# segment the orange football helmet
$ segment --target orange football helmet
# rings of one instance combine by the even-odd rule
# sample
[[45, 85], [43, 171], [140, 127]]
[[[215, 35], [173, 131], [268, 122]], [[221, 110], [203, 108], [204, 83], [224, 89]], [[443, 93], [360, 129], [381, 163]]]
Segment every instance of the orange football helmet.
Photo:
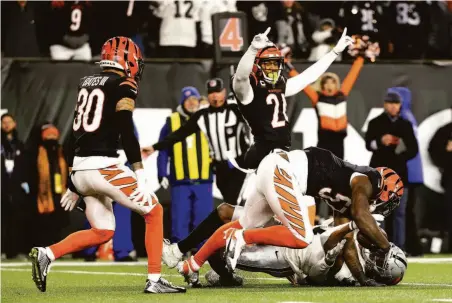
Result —
[[404, 186], [402, 181], [399, 175], [393, 170], [389, 168], [385, 167], [379, 167], [375, 169], [380, 173], [382, 180], [379, 194], [376, 200], [374, 213], [382, 214], [383, 216], [387, 217], [393, 210], [399, 206], [404, 190]]
[[142, 75], [144, 68], [144, 64], [141, 52], [138, 46], [129, 38], [121, 36], [117, 36], [106, 41], [102, 47], [101, 54], [101, 60], [99, 63], [102, 68], [114, 68], [125, 72], [128, 77], [135, 78], [138, 82]]
[[[284, 57], [279, 49], [274, 45], [264, 48], [259, 50], [255, 58], [254, 66], [253, 71], [256, 75], [263, 77], [265, 81], [274, 84], [280, 79], [281, 73], [284, 67]], [[262, 66], [262, 62], [263, 63], [268, 61], [276, 61], [278, 65], [278, 69], [276, 73], [274, 72], [266, 72]]]

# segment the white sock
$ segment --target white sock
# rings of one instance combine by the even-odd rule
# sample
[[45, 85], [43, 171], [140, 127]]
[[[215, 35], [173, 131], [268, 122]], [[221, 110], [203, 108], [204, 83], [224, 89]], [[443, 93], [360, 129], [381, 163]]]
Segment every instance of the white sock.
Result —
[[55, 260], [55, 257], [53, 253], [49, 247], [46, 247], [46, 249], [45, 247], [46, 253], [50, 260], [53, 261]]
[[158, 282], [159, 278], [160, 280], [161, 274], [148, 274], [148, 279], [152, 282]]
[[192, 255], [189, 259], [189, 263], [192, 270], [195, 271], [199, 271], [200, 269], [200, 267], [195, 260], [193, 256]]

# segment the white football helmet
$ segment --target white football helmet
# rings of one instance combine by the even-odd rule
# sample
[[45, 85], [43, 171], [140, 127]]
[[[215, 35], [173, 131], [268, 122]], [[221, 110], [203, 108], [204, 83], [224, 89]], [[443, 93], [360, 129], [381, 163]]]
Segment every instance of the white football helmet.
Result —
[[404, 275], [407, 268], [407, 259], [404, 252], [398, 247], [391, 243], [391, 247], [389, 252], [385, 256], [384, 260], [376, 260], [372, 253], [372, 251], [366, 261], [366, 274], [369, 278], [373, 278], [378, 282], [383, 283], [387, 285], [396, 285], [402, 280]]

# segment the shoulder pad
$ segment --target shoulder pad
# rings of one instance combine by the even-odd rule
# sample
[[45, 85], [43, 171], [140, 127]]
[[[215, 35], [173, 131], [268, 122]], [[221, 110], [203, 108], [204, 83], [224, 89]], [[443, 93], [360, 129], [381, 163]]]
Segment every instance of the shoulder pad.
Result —
[[123, 78], [122, 77], [119, 86], [127, 85], [136, 90], [138, 89], [138, 85], [135, 79], [129, 77], [125, 78], [127, 77]]

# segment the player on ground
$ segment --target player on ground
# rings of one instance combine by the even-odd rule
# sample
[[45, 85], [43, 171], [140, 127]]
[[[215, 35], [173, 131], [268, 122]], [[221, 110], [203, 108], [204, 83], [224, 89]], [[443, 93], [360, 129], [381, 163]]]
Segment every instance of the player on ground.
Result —
[[255, 143], [248, 151], [245, 157], [245, 167], [251, 169], [256, 169], [263, 158], [274, 149], [289, 150], [291, 143], [291, 137], [288, 119], [286, 111], [287, 105], [285, 97], [292, 96], [303, 90], [306, 86], [315, 81], [326, 71], [340, 53], [353, 42], [352, 38], [346, 35], [347, 30], [345, 29], [338, 43], [331, 51], [310, 67], [300, 74], [287, 80], [281, 73], [284, 67], [284, 57], [276, 46], [266, 37], [271, 28], [268, 28], [265, 33], [256, 35], [250, 46], [241, 59], [232, 80], [232, 90], [236, 97], [240, 110], [250, 126], [254, 137]]
[[[148, 276], [144, 292], [149, 293], [172, 293], [185, 292], [185, 288], [175, 286], [161, 277], [161, 260], [163, 236], [163, 209], [154, 194], [150, 191], [141, 160], [140, 146], [135, 135], [132, 116], [138, 91], [138, 85], [144, 66], [140, 50], [131, 39], [124, 37], [114, 37], [105, 42], [102, 48], [100, 65], [102, 73], [82, 78], [79, 84], [78, 98], [73, 121], [73, 131], [70, 138], [69, 164], [71, 173], [68, 181], [69, 187], [61, 201], [61, 205], [66, 211], [74, 209], [79, 197], [83, 197], [86, 204], [86, 215], [92, 229], [75, 232], [60, 242], [48, 247], [36, 247], [31, 250], [33, 280], [40, 291], [46, 292], [46, 280], [50, 267], [50, 263], [64, 255], [107, 242], [113, 237], [115, 226], [115, 219], [112, 208], [112, 200], [142, 215], [146, 223], [145, 244], [148, 257]], [[134, 172], [120, 162], [117, 154], [119, 138]]]
[[[372, 209], [386, 216], [399, 205], [403, 190], [403, 183], [395, 172], [387, 168], [375, 169], [353, 165], [336, 157], [329, 151], [313, 147], [308, 149], [274, 153], [267, 156], [261, 163], [257, 172], [256, 185], [245, 204], [244, 213], [239, 220], [224, 225], [216, 231], [196, 254], [188, 260], [178, 264], [178, 271], [190, 279], [196, 278], [196, 273], [209, 256], [227, 244], [228, 255], [227, 259], [228, 267], [233, 271], [241, 251], [246, 244], [257, 244], [296, 248], [305, 248], [312, 242], [313, 236], [312, 228], [315, 214], [315, 204], [312, 197], [320, 197], [328, 200], [331, 207], [335, 209], [336, 223], [345, 218], [342, 223], [354, 220], [357, 226], [379, 249], [379, 253], [384, 260], [391, 247], [388, 241], [381, 232], [371, 214]], [[260, 228], [270, 220], [275, 214], [282, 225]]]

